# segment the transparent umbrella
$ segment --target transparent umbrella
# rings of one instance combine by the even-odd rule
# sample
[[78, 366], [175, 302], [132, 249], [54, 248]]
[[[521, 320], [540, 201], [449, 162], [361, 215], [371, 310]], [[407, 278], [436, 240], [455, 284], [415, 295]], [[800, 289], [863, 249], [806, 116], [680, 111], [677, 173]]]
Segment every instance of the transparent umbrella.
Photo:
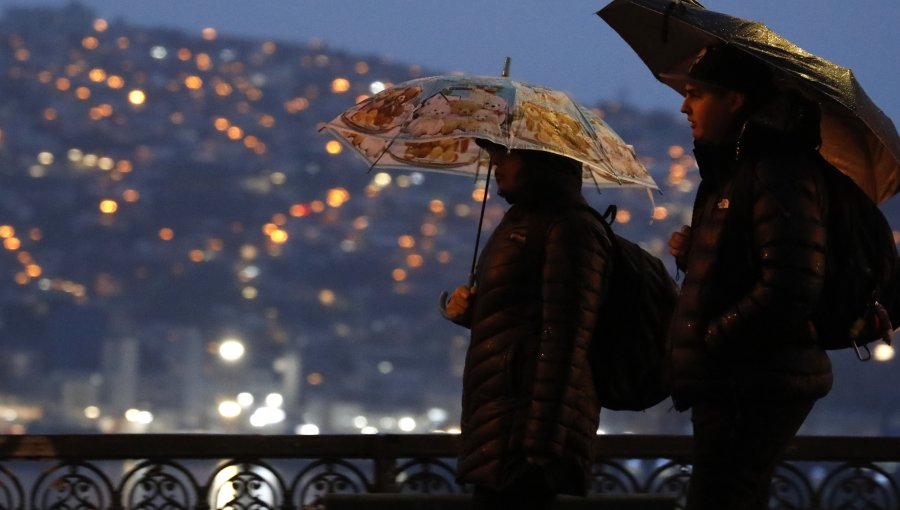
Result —
[[[490, 181], [490, 164], [487, 152], [479, 148], [475, 140], [485, 140], [512, 149], [543, 151], [565, 156], [583, 163], [582, 180], [599, 188], [616, 187], [633, 187], [659, 190], [656, 184], [633, 150], [597, 114], [573, 101], [566, 93], [508, 78], [508, 61], [502, 76], [443, 75], [421, 78], [394, 85], [344, 111], [321, 128], [363, 158], [370, 169], [418, 169], [477, 177], [486, 174], [485, 199]], [[472, 280], [477, 256], [484, 211], [483, 201], [470, 274]]]

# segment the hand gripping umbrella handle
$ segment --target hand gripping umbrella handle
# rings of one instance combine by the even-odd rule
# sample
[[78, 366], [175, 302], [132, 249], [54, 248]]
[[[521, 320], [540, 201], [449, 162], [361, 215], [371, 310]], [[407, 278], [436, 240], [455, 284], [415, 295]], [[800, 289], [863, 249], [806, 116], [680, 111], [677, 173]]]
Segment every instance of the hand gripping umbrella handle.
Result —
[[[439, 302], [438, 307], [442, 317], [448, 320], [453, 321], [455, 320], [448, 314], [447, 310], [447, 306], [449, 302], [450, 294], [448, 291], [442, 291], [439, 297]], [[474, 273], [470, 273], [468, 279], [468, 285], [470, 288], [474, 286], [475, 278]]]
[[447, 307], [449, 300], [450, 295], [448, 291], [442, 291], [439, 297], [439, 310], [443, 318], [451, 321], [453, 320], [447, 311]]

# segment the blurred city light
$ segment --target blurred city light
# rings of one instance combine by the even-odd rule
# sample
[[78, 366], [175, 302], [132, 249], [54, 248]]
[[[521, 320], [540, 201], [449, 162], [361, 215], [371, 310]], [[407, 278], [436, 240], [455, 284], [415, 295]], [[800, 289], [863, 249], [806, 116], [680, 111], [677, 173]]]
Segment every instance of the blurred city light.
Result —
[[245, 347], [243, 341], [236, 339], [230, 338], [224, 340], [220, 343], [218, 352], [220, 357], [227, 362], [236, 362], [242, 359], [245, 353]]

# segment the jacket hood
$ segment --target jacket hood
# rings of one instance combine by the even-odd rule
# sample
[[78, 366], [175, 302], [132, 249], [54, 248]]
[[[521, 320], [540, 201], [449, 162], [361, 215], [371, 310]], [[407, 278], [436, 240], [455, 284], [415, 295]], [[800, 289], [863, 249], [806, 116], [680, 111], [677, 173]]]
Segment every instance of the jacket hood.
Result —
[[817, 103], [806, 98], [796, 91], [784, 91], [776, 94], [750, 115], [744, 125], [738, 141], [739, 149], [762, 150], [784, 147], [792, 147], [796, 149], [817, 149], [821, 144], [820, 124], [821, 114]]

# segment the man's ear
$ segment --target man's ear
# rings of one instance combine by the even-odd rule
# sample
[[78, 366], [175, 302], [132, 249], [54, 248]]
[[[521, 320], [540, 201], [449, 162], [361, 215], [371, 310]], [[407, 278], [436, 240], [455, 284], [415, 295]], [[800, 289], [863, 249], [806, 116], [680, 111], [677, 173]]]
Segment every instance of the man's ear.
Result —
[[747, 96], [743, 93], [735, 91], [727, 91], [728, 96], [727, 101], [728, 101], [729, 111], [734, 114], [741, 110], [747, 102]]

